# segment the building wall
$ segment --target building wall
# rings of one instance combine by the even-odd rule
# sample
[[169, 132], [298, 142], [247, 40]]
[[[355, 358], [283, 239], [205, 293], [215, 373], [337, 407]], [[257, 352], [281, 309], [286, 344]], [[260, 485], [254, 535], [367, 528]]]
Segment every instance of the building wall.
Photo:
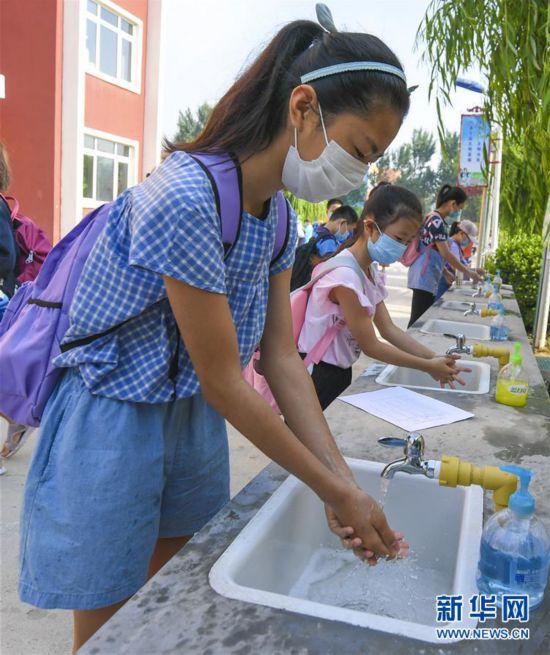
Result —
[[[141, 91], [140, 95], [86, 73], [85, 127], [91, 128], [138, 141], [142, 144], [144, 131], [145, 95], [145, 76], [147, 56], [147, 0], [114, 0], [116, 5], [132, 14], [143, 21], [141, 72]], [[138, 167], [138, 180], [142, 179], [142, 149], [140, 147]]]
[[[85, 102], [84, 131], [89, 128], [138, 142], [137, 153], [137, 182], [141, 181], [144, 177], [143, 168], [143, 145], [145, 126], [144, 118], [145, 114], [146, 66], [147, 58], [147, 28], [148, 0], [113, 0], [118, 7], [129, 12], [144, 23], [141, 38], [141, 81], [139, 94], [99, 78], [89, 73], [85, 73]], [[95, 205], [88, 203], [83, 198], [82, 203], [82, 216], [86, 215]]]
[[63, 0], [0, 0], [0, 71], [6, 77], [6, 97], [0, 101], [0, 137], [8, 150], [12, 173], [12, 183], [9, 191], [19, 199], [22, 211], [34, 219], [54, 241], [59, 237], [61, 133], [61, 91]]

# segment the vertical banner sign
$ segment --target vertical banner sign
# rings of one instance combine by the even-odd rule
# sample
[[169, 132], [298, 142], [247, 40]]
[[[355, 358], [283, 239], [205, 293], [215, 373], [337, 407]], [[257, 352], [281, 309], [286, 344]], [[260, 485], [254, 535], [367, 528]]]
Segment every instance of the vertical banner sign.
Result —
[[458, 184], [467, 192], [473, 195], [482, 191], [487, 185], [486, 175], [484, 171], [484, 151], [489, 153], [490, 126], [485, 120], [482, 114], [463, 114], [461, 118], [460, 145]]

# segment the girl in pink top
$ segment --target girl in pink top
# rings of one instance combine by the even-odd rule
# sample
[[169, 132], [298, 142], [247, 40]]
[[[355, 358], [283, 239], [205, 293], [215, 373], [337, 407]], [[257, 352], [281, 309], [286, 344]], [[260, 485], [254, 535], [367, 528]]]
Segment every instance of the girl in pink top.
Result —
[[[462, 382], [458, 377], [460, 370], [454, 356], [440, 356], [416, 341], [393, 323], [384, 302], [387, 295], [380, 273], [374, 263], [388, 265], [400, 259], [407, 245], [415, 236], [420, 228], [423, 214], [421, 204], [414, 194], [400, 186], [388, 185], [380, 188], [366, 202], [354, 235], [333, 255], [344, 263], [352, 258], [358, 265], [355, 270], [349, 267], [336, 268], [325, 275], [314, 285], [309, 299], [304, 325], [298, 341], [299, 352], [306, 354], [336, 321], [342, 320], [345, 324], [330, 344], [321, 361], [313, 367], [312, 377], [323, 410], [350, 385], [352, 376], [352, 366], [362, 352], [375, 359], [391, 364], [423, 370], [442, 383]], [[376, 336], [375, 326], [385, 342]]]

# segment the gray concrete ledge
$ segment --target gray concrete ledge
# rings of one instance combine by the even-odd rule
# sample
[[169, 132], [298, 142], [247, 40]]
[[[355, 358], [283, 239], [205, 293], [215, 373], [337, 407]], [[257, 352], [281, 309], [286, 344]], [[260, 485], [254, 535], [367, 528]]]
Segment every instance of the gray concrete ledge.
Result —
[[[228, 599], [219, 595], [208, 585], [209, 569], [240, 531], [286, 477], [286, 472], [271, 463], [208, 524], [79, 651], [83, 655], [108, 655], [128, 653], [135, 655], [189, 654], [335, 655], [339, 653], [369, 655], [437, 655], [458, 654], [541, 655], [550, 653], [550, 594], [546, 595], [544, 605], [533, 613], [528, 624], [531, 634], [529, 641], [465, 641], [454, 644], [435, 645], [379, 632]], [[529, 345], [516, 302], [505, 300], [511, 332], [509, 348], [513, 340], [522, 340], [524, 361], [531, 383], [530, 399], [527, 408], [517, 409], [497, 404], [494, 399], [497, 363], [491, 360], [492, 382], [490, 394], [483, 396], [467, 394], [448, 395], [435, 392], [427, 394], [475, 413], [474, 419], [424, 431], [427, 458], [439, 459], [443, 454], [455, 455], [479, 466], [515, 463], [535, 469], [532, 490], [538, 500], [538, 514], [550, 531], [550, 401], [538, 367]], [[389, 460], [388, 451], [375, 443], [378, 436], [403, 433], [398, 428], [337, 400], [325, 413], [344, 455], [384, 462]], [[410, 331], [422, 342], [442, 353], [451, 344], [449, 338], [418, 333], [419, 323]], [[421, 320], [435, 317], [461, 320], [461, 312], [442, 310], [439, 302]], [[370, 378], [360, 377], [348, 390], [353, 393], [381, 388]], [[486, 513], [492, 512], [491, 494], [486, 494]], [[499, 621], [487, 621], [482, 627], [501, 627]], [[484, 322], [488, 320], [470, 316], [470, 322]]]

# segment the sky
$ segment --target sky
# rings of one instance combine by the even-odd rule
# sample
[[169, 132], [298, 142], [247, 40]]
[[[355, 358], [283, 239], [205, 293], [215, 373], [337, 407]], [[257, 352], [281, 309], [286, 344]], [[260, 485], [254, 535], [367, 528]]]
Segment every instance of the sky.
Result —
[[[163, 0], [163, 75], [161, 85], [162, 127], [165, 136], [173, 137], [176, 130], [178, 111], [188, 107], [194, 110], [205, 101], [213, 105], [232, 84], [245, 64], [250, 61], [285, 23], [298, 19], [315, 19], [315, 0]], [[416, 31], [429, 4], [429, 0], [327, 0], [337, 27], [343, 30], [369, 32], [381, 38], [396, 54], [404, 66], [409, 86], [418, 84], [419, 88], [411, 95], [411, 109], [391, 148], [411, 140], [413, 129], [422, 128], [436, 134], [437, 118], [434, 99], [428, 101], [429, 71], [427, 65], [421, 62], [421, 48], [415, 49]], [[443, 117], [447, 130], [458, 131], [460, 127], [460, 113], [480, 103], [481, 95], [459, 88], [452, 97], [453, 106], [444, 110]], [[481, 80], [476, 71], [467, 71], [467, 76], [472, 79]]]

